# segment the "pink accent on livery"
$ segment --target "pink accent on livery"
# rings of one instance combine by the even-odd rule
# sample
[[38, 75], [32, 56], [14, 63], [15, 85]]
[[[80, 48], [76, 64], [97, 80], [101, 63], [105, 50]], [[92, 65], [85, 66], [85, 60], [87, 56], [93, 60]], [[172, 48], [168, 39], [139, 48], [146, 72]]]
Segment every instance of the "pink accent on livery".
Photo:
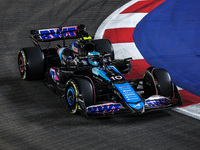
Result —
[[[78, 35], [76, 34], [77, 30], [77, 26], [69, 26], [67, 27], [62, 27], [62, 31], [65, 32], [65, 30], [68, 31], [70, 31], [66, 33], [68, 34], [66, 35], [71, 36], [70, 32], [74, 32], [72, 33], [74, 33], [73, 37], [74, 36]], [[71, 31], [69, 30], [74, 29], [76, 30]]]
[[[44, 31], [49, 33], [48, 37], [49, 35], [50, 38], [48, 39], [52, 39], [55, 38], [51, 33], [50, 35], [51, 31], [55, 31], [53, 32], [54, 34], [60, 32], [60, 29], [58, 28], [51, 28], [49, 29], [45, 29], [39, 30], [39, 34], [43, 34]], [[62, 34], [56, 34], [59, 35], [59, 38], [63, 37], [62, 36]], [[42, 39], [43, 39], [43, 36], [42, 35], [38, 36]]]
[[60, 81], [56, 73], [56, 72], [55, 68], [51, 68], [50, 70], [50, 74], [53, 80]]
[[60, 51], [61, 49], [60, 47], [57, 51], [57, 54], [60, 55]]
[[77, 26], [70, 26], [66, 27], [62, 27], [63, 32], [66, 28], [68, 32], [69, 31], [71, 31], [68, 29], [75, 28], [73, 29], [77, 30]]
[[44, 29], [38, 30], [40, 39], [44, 40], [48, 40], [57, 39], [69, 37], [76, 37], [77, 35], [77, 26], [69, 26], [67, 27], [62, 27], [62, 29], [58, 28], [54, 28]]

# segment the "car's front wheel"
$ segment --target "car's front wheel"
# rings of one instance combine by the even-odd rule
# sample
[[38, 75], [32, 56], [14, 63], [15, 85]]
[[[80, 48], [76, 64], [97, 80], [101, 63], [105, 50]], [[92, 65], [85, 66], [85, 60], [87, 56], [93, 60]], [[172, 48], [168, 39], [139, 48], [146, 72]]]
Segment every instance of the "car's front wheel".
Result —
[[159, 68], [157, 68], [151, 67], [147, 69], [144, 76], [143, 83], [144, 88], [145, 96], [148, 97], [152, 95], [159, 95], [171, 98], [173, 95], [173, 86], [171, 78], [169, 74], [165, 69]]
[[77, 85], [75, 81], [71, 79], [66, 83], [66, 88], [65, 95], [66, 97], [65, 101], [68, 108], [69, 112], [74, 114], [78, 112], [78, 106], [77, 99], [79, 94], [79, 90]]
[[[96, 97], [93, 84], [89, 77], [84, 77], [80, 76], [82, 77], [75, 77], [67, 81], [66, 85], [65, 94], [65, 102], [67, 107], [69, 111], [69, 112], [74, 114], [78, 113], [79, 109], [82, 110], [89, 106], [94, 105], [95, 101], [95, 97]], [[80, 108], [79, 105], [79, 104], [81, 104]]]

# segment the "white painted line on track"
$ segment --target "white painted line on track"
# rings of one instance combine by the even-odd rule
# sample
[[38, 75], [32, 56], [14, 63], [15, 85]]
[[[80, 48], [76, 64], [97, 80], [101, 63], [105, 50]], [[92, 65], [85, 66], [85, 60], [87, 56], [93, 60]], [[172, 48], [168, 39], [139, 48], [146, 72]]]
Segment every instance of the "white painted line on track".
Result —
[[[135, 3], [139, 1], [142, 1], [140, 0], [131, 0], [131, 1], [127, 3], [121, 7], [116, 10], [103, 21], [97, 30], [97, 31], [94, 38], [96, 39], [100, 39], [103, 38], [103, 35], [105, 31], [107, 28], [108, 27], [113, 25], [114, 24], [110, 25], [110, 23], [111, 21], [117, 19], [119, 17], [119, 13], [121, 16], [122, 14], [120, 14], [123, 10], [127, 8]], [[120, 22], [122, 22], [121, 19]], [[124, 25], [125, 26], [128, 24]]]
[[173, 109], [175, 111], [186, 115], [194, 118], [200, 120], [200, 103], [198, 104], [197, 104], [181, 108], [177, 108]]
[[136, 27], [136, 26], [142, 18], [143, 18], [148, 14], [146, 13], [129, 13], [127, 14], [123, 14], [117, 15], [114, 19], [110, 20], [109, 24], [106, 25], [106, 29], [119, 28], [125, 28], [132, 27], [130, 28]]
[[138, 50], [134, 42], [130, 43], [118, 43], [112, 44], [115, 52], [114, 55], [115, 53], [115, 58], [118, 59], [123, 59], [127, 58], [132, 57], [133, 60], [144, 59], [140, 52]]

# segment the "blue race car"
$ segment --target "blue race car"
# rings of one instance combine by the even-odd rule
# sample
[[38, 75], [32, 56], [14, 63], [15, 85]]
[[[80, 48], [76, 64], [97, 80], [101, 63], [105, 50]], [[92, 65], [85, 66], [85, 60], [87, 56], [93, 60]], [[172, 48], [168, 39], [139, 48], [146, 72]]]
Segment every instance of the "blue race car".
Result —
[[[63, 97], [68, 111], [74, 114], [79, 112], [85, 116], [89, 116], [91, 114], [98, 114], [103, 115], [110, 114], [114, 114], [118, 112], [125, 112], [137, 114], [142, 114], [146, 112], [168, 108], [175, 106], [181, 106], [183, 102], [175, 84], [173, 83], [169, 74], [165, 69], [152, 67], [148, 68], [144, 74], [144, 78], [140, 79], [136, 79], [126, 80], [123, 75], [129, 73], [131, 70], [131, 58], [120, 60], [116, 60], [114, 57], [114, 50], [109, 40], [105, 39], [94, 39], [87, 33], [83, 24], [80, 25], [38, 30], [31, 30], [31, 38], [35, 46], [22, 48], [19, 52], [18, 57], [18, 64], [21, 77], [25, 80], [31, 80], [42, 79], [48, 86], [52, 88]], [[57, 45], [53, 47], [42, 48], [39, 43], [52, 43], [55, 41], [57, 42], [62, 41], [63, 46]], [[67, 46], [66, 47], [66, 42], [73, 39], [77, 39]]]

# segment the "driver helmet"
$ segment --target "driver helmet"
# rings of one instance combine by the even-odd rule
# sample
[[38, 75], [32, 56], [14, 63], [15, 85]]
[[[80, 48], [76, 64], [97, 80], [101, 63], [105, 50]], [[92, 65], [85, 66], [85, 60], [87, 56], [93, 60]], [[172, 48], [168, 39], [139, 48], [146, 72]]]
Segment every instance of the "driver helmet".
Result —
[[[99, 64], [99, 58], [88, 58], [88, 62], [92, 65], [94, 66], [98, 66]], [[91, 51], [93, 52], [89, 52], [88, 55], [89, 56], [93, 55], [96, 56], [100, 55], [100, 53], [95, 51]]]
[[79, 54], [78, 41], [76, 41], [70, 44], [70, 48], [75, 54]]

